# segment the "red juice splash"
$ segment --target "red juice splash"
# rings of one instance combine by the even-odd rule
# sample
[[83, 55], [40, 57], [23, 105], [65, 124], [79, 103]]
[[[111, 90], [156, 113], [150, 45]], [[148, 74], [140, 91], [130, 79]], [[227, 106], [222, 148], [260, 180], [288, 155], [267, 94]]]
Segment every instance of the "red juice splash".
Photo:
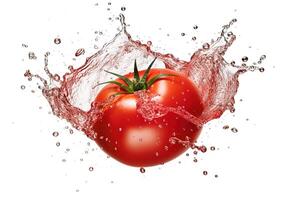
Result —
[[[44, 96], [47, 100], [52, 108], [53, 114], [60, 118], [67, 120], [74, 127], [83, 132], [92, 139], [97, 137], [92, 128], [95, 122], [110, 105], [113, 101], [114, 97], [109, 98], [105, 101], [100, 103], [94, 103], [93, 101], [103, 86], [98, 86], [99, 83], [108, 81], [115, 77], [107, 73], [103, 70], [113, 71], [119, 74], [127, 74], [132, 71], [133, 62], [136, 58], [141, 70], [145, 69], [150, 62], [157, 56], [157, 59], [153, 67], [163, 67], [177, 71], [182, 73], [192, 80], [199, 90], [201, 95], [204, 109], [201, 118], [195, 117], [180, 107], [174, 108], [164, 106], [155, 102], [155, 96], [150, 96], [144, 91], [138, 91], [135, 93], [139, 99], [137, 105], [137, 111], [145, 118], [149, 120], [164, 116], [169, 112], [173, 112], [195, 124], [201, 126], [210, 120], [218, 118], [227, 110], [234, 111], [234, 97], [237, 91], [239, 84], [238, 79], [239, 75], [249, 70], [264, 70], [253, 65], [249, 67], [245, 64], [238, 66], [233, 63], [228, 63], [224, 58], [225, 53], [235, 40], [236, 36], [228, 30], [232, 24], [236, 21], [235, 19], [223, 27], [221, 34], [215, 41], [210, 44], [206, 43], [192, 55], [190, 61], [184, 61], [174, 57], [172, 54], [163, 54], [150, 50], [151, 42], [143, 44], [139, 41], [134, 41], [126, 30], [125, 18], [121, 13], [120, 18], [122, 29], [110, 42], [106, 44], [95, 54], [87, 58], [84, 65], [76, 69], [69, 67], [70, 72], [64, 74], [62, 78], [59, 75], [50, 73], [48, 66], [48, 58], [51, 53], [45, 53], [45, 64], [44, 68], [49, 80], [47, 80], [38, 75], [32, 74], [28, 69], [25, 74], [28, 79], [37, 78], [44, 84], [41, 88]], [[178, 142], [190, 146], [194, 146], [187, 141], [179, 141], [174, 137], [172, 142]], [[84, 51], [77, 52], [79, 57]]]

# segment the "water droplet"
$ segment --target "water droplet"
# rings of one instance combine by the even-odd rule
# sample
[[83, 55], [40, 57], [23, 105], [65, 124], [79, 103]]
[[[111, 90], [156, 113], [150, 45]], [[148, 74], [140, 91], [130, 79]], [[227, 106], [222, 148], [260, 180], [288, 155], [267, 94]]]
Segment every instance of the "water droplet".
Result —
[[95, 169], [93, 167], [89, 167], [89, 171], [93, 171]]
[[248, 60], [248, 58], [249, 57], [246, 56], [242, 57], [242, 61], [245, 62], [249, 61]]
[[228, 125], [224, 125], [223, 128], [223, 129], [227, 130], [225, 129], [229, 129], [229, 126]]
[[29, 59], [33, 60], [31, 59], [37, 59], [37, 58], [34, 52], [29, 52], [28, 55]]
[[20, 87], [23, 91], [26, 87], [25, 85], [21, 85]]
[[214, 145], [213, 147], [212, 145], [210, 148], [211, 151], [214, 151], [215, 149]]
[[197, 158], [194, 157], [193, 162], [197, 162], [198, 161]]
[[262, 55], [260, 58], [261, 61], [266, 59], [266, 55]]
[[159, 128], [163, 128], [163, 127], [160, 123], [158, 126]]
[[185, 36], [185, 33], [181, 33], [181, 36]]
[[62, 158], [62, 162], [66, 162], [66, 161], [65, 157], [63, 160]]
[[122, 130], [121, 126], [118, 130], [119, 130], [120, 133]]
[[216, 174], [213, 176], [216, 178], [218, 178], [218, 175]]
[[189, 153], [186, 153], [186, 156], [189, 156]]
[[141, 173], [145, 173], [146, 170], [142, 167], [141, 166], [140, 171]]
[[57, 142], [56, 145], [58, 148], [60, 146], [60, 142]]
[[234, 127], [232, 129], [231, 127], [231, 131], [234, 133], [237, 133], [238, 131], [238, 129]]
[[260, 72], [264, 72], [266, 70], [262, 67], [260, 67], [259, 70]]
[[203, 175], [207, 176], [206, 175], [209, 173], [207, 171], [203, 171]]
[[198, 27], [199, 26], [195, 25], [194, 24], [193, 29], [198, 29]]
[[83, 48], [78, 49], [75, 53], [76, 58], [77, 57], [84, 54], [85, 53], [85, 49]]
[[232, 66], [235, 66], [235, 61], [233, 61], [229, 64]]
[[194, 37], [192, 37], [192, 40], [195, 41], [197, 39], [194, 35]]
[[201, 151], [203, 153], [205, 153], [207, 150], [206, 146], [202, 145], [196, 148]]
[[107, 125], [107, 127], [110, 127], [111, 126], [109, 122]]
[[168, 148], [168, 146], [164, 146], [165, 151], [168, 151], [169, 146]]
[[27, 48], [28, 46], [29, 45], [23, 44], [22, 43], [22, 47]]
[[56, 81], [60, 81], [60, 76], [57, 74], [56, 73], [53, 77], [54, 80]]
[[56, 131], [51, 134], [55, 137], [59, 136], [59, 132]]
[[79, 189], [76, 189], [76, 192], [79, 192]]
[[108, 5], [111, 5], [111, 2], [108, 2]]
[[155, 156], [158, 157], [159, 155], [158, 151], [157, 153], [156, 151]]
[[60, 44], [61, 43], [61, 39], [59, 38], [55, 38], [54, 41], [55, 44]]
[[121, 7], [121, 11], [125, 11], [126, 9], [126, 7]]
[[73, 72], [74, 71], [74, 67], [71, 65], [69, 65], [68, 68], [69, 71]]
[[202, 48], [206, 50], [210, 48], [210, 45], [208, 43], [204, 43], [202, 46]]
[[234, 34], [230, 31], [230, 32], [227, 33], [227, 36], [230, 37]]

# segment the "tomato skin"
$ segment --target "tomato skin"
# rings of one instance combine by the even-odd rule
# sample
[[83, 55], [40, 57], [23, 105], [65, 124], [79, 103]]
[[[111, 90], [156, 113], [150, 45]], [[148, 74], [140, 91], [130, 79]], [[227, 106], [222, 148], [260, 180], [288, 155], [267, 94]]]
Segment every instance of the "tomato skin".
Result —
[[[164, 116], [150, 120], [145, 119], [137, 110], [137, 101], [138, 97], [134, 94], [120, 94], [114, 101], [111, 107], [104, 112], [102, 118], [98, 119], [94, 126], [94, 130], [97, 134], [95, 141], [108, 155], [123, 163], [131, 166], [144, 167], [162, 164], [175, 158], [184, 152], [189, 147], [177, 142], [175, 143], [170, 142], [170, 138], [175, 137], [183, 141], [195, 142], [201, 130], [201, 128], [172, 112], [169, 112]], [[154, 99], [156, 102], [168, 107], [176, 107], [180, 106], [188, 112], [196, 117], [200, 117], [203, 109], [201, 100], [201, 96], [195, 86], [189, 79], [177, 72], [167, 69], [151, 69], [147, 80], [158, 74], [174, 74], [177, 76], [169, 76], [158, 79], [148, 90], [151, 94], [158, 95]], [[95, 100], [97, 102], [102, 102], [112, 95], [121, 91], [119, 87], [113, 84], [108, 84], [101, 90]], [[133, 74], [131, 73], [125, 76], [133, 80]], [[145, 70], [138, 73], [143, 76]], [[123, 83], [119, 78], [116, 81]]]

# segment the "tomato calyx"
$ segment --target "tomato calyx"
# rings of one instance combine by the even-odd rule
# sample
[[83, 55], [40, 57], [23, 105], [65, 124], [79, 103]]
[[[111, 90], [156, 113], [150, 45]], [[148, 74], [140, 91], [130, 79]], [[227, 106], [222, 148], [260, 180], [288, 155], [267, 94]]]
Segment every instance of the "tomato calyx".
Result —
[[136, 60], [134, 62], [134, 76], [133, 80], [131, 80], [125, 76], [123, 76], [119, 74], [105, 70], [104, 71], [108, 73], [116, 76], [122, 80], [123, 80], [125, 84], [123, 84], [117, 81], [108, 81], [101, 83], [100, 83], [96, 86], [109, 83], [114, 84], [118, 86], [126, 92], [119, 92], [113, 95], [115, 96], [121, 94], [132, 94], [137, 91], [142, 90], [146, 90], [156, 81], [160, 78], [162, 77], [171, 76], [177, 76], [174, 74], [158, 74], [153, 77], [148, 81], [147, 80], [150, 71], [156, 59], [156, 56], [155, 58], [150, 64], [141, 78], [139, 75], [139, 73]]

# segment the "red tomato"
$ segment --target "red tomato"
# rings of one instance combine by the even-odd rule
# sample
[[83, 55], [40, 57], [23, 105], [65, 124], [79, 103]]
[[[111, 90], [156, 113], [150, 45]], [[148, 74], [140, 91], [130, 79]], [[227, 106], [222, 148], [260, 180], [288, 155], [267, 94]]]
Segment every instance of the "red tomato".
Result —
[[[201, 128], [172, 112], [169, 112], [164, 116], [150, 120], [145, 119], [141, 114], [137, 112], [137, 101], [138, 97], [134, 94], [119, 94], [113, 102], [112, 106], [105, 111], [102, 117], [98, 119], [94, 126], [94, 130], [97, 134], [95, 141], [108, 155], [125, 164], [133, 166], [142, 167], [157, 165], [162, 164], [175, 158], [190, 147], [177, 142], [175, 143], [170, 142], [170, 138], [177, 138], [184, 141], [195, 142], [201, 130]], [[147, 89], [150, 93], [160, 95], [154, 98], [156, 102], [168, 107], [182, 107], [191, 114], [199, 118], [203, 109], [201, 101], [201, 96], [193, 82], [183, 75], [177, 72], [167, 69], [151, 69], [146, 80], [148, 81], [155, 76], [159, 74], [172, 74], [176, 76], [168, 76], [159, 78]], [[102, 102], [112, 95], [125, 90], [122, 90], [117, 84], [109, 83], [100, 92], [96, 98], [95, 102]], [[134, 74], [132, 73], [123, 76], [133, 80]], [[140, 76], [144, 76], [145, 70], [138, 72]], [[126, 83], [120, 79], [116, 79], [117, 82], [124, 84]]]

